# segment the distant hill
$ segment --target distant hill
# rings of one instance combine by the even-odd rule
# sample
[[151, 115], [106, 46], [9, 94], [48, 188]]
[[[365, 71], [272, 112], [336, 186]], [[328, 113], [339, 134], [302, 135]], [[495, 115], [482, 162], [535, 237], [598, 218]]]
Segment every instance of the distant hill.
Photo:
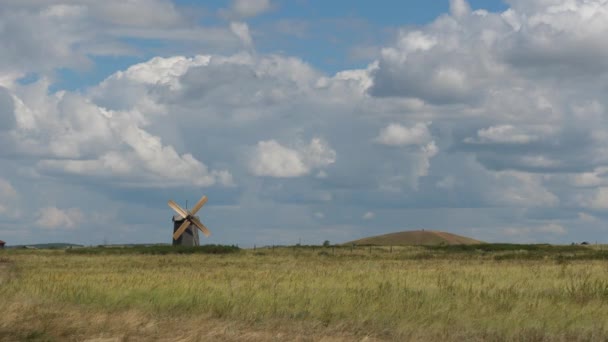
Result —
[[393, 246], [422, 245], [465, 245], [482, 244], [483, 242], [474, 239], [445, 232], [435, 231], [420, 230], [418, 231], [406, 231], [371, 237], [364, 238], [346, 243], [345, 245], [349, 245], [353, 244], [360, 245]]

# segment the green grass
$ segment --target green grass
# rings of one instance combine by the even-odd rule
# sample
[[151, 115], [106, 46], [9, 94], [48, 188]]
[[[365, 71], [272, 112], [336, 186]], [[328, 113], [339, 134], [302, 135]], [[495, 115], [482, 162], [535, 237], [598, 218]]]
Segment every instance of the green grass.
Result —
[[[608, 318], [608, 263], [601, 260], [576, 260], [579, 256], [599, 258], [603, 251], [584, 247], [486, 245], [474, 249], [412, 247], [386, 248], [285, 248], [246, 250], [229, 254], [76, 254], [57, 251], [0, 252], [0, 262], [13, 275], [0, 282], [0, 311], [15, 314], [0, 316], [0, 336], [22, 336], [43, 332], [45, 336], [80, 336], [97, 333], [90, 326], [76, 327], [61, 316], [40, 308], [59, 308], [64, 311], [76, 310], [80, 315], [104, 314], [118, 316], [133, 312], [150, 315], [160, 322], [170, 319], [185, 320], [214, 320], [218, 322], [238, 322], [249, 329], [297, 331], [297, 327], [306, 326], [311, 336], [348, 336], [359, 339], [368, 336], [392, 340], [526, 340], [530, 341], [555, 340], [606, 340], [608, 336]], [[500, 256], [541, 253], [544, 258], [496, 259]], [[29, 331], [23, 317], [30, 325], [37, 320], [48, 323]], [[10, 335], [9, 328], [24, 330], [22, 335]], [[298, 339], [288, 332], [282, 340]]]

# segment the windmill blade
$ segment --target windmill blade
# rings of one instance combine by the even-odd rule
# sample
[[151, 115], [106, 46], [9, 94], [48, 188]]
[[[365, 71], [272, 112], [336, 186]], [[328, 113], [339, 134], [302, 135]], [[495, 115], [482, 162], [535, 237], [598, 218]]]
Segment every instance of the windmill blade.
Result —
[[201, 230], [206, 237], [210, 236], [210, 232], [207, 227], [204, 226], [196, 217], [192, 217], [191, 220], [191, 222]]
[[182, 218], [186, 219], [188, 216], [188, 212], [183, 209], [176, 203], [172, 200], [171, 199], [168, 203], [169, 207], [170, 207], [179, 214]]
[[179, 239], [179, 238], [191, 224], [192, 222], [188, 219], [186, 219], [174, 233], [173, 235], [173, 239], [175, 240]]
[[203, 196], [196, 204], [192, 209], [190, 212], [190, 213], [193, 217], [199, 209], [200, 210], [205, 203], [206, 203], [208, 199], [207, 196]]

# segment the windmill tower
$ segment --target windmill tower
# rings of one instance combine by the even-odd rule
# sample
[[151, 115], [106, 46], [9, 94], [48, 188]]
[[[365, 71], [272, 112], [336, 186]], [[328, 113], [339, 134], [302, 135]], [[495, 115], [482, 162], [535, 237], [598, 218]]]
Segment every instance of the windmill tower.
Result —
[[203, 196], [190, 211], [182, 209], [178, 204], [171, 200], [167, 204], [178, 214], [173, 216], [172, 220], [174, 224], [173, 232], [173, 246], [199, 246], [199, 241], [198, 228], [202, 231], [205, 236], [209, 236], [210, 232], [201, 222], [199, 218], [196, 214], [208, 200], [206, 196]]

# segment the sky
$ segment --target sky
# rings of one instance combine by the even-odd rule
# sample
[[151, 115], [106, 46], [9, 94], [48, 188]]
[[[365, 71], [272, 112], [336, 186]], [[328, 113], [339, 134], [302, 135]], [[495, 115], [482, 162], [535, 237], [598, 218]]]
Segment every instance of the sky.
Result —
[[608, 53], [608, 0], [404, 1], [235, 0], [231, 1], [157, 0], [7, 0], [0, 2], [0, 238], [10, 245], [58, 242], [87, 244], [171, 242], [173, 211], [166, 205], [169, 199], [191, 207], [204, 193], [210, 199], [198, 214], [213, 234], [204, 243], [252, 245], [341, 243], [367, 236], [414, 229], [441, 230], [490, 242], [545, 243], [608, 242], [608, 134], [607, 127]]

